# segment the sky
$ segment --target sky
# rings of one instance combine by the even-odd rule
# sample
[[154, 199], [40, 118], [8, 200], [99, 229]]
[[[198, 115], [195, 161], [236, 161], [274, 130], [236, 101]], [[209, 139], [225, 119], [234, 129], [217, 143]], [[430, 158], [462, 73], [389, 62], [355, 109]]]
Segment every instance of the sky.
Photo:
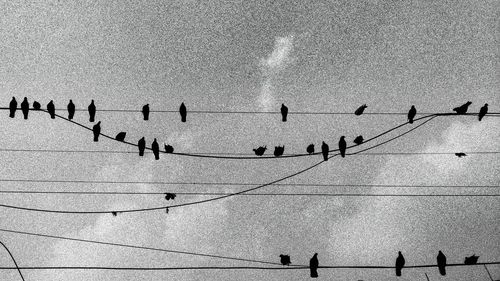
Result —
[[[46, 1], [0, 1], [0, 107], [7, 107], [12, 97], [40, 102], [43, 108], [52, 99], [60, 115], [66, 116], [65, 107], [71, 98], [78, 109], [85, 109], [93, 98], [103, 133], [113, 135], [126, 130], [128, 141], [135, 143], [144, 136], [149, 147], [154, 138], [175, 148], [175, 152], [198, 153], [253, 153], [251, 149], [267, 145], [266, 155], [271, 155], [275, 145], [285, 145], [285, 154], [304, 153], [307, 145], [313, 142], [318, 150], [323, 140], [334, 150], [342, 134], [350, 144], [356, 136], [372, 137], [407, 121], [405, 115], [316, 115], [289, 114], [287, 123], [277, 114], [196, 114], [188, 111], [278, 112], [283, 103], [293, 112], [354, 112], [361, 104], [368, 104], [366, 112], [407, 112], [413, 104], [419, 113], [452, 112], [452, 108], [471, 100], [470, 112], [477, 112], [487, 102], [490, 112], [499, 112], [500, 1], [176, 1]], [[370, 265], [393, 266], [399, 250], [404, 254], [407, 265], [434, 264], [439, 250], [445, 253], [449, 263], [462, 263], [465, 256], [480, 255], [479, 262], [500, 261], [500, 197], [264, 196], [234, 196], [220, 200], [160, 211], [118, 214], [57, 214], [1, 208], [0, 229], [266, 261], [279, 263], [279, 254], [289, 254], [293, 265], [304, 265], [317, 252], [320, 265]], [[91, 132], [62, 119], [52, 119], [44, 112], [31, 112], [27, 121], [18, 110], [14, 119], [1, 110], [0, 191], [234, 192], [289, 176], [322, 161], [321, 155], [291, 158], [235, 160], [202, 158], [162, 154], [157, 162], [151, 153], [139, 158], [136, 147], [103, 138], [93, 143]], [[270, 185], [253, 192], [262, 193], [453, 194], [498, 194], [498, 187], [443, 188], [376, 187], [372, 185], [424, 185], [499, 186], [498, 154], [477, 154], [473, 152], [500, 151], [500, 119], [487, 116], [479, 123], [476, 116], [441, 116], [403, 136], [369, 151], [375, 153], [333, 158], [304, 173], [285, 180], [281, 184], [294, 183], [346, 185], [325, 187]], [[8, 246], [20, 266], [116, 266], [120, 267], [267, 266], [256, 263], [101, 245], [16, 234], [0, 230], [0, 240]], [[41, 281], [86, 280], [309, 280], [308, 270], [189, 270], [169, 271], [23, 270], [24, 279]], [[178, 194], [173, 203], [158, 195], [1, 194], [0, 204], [46, 209], [87, 211], [145, 208], [197, 201], [212, 197]], [[425, 272], [431, 280], [489, 280], [485, 268], [479, 267], [448, 267], [446, 276], [440, 276], [437, 268], [403, 269], [403, 277], [396, 277], [393, 270], [319, 269], [319, 280], [425, 280]], [[151, 112], [149, 121], [144, 121], [140, 112], [98, 111], [102, 109], [140, 110], [146, 103], [153, 110], [170, 110], [175, 112]], [[6, 181], [14, 180], [143, 182], [139, 184], [26, 182]], [[151, 184], [146, 182], [254, 183], [250, 186], [217, 185]], [[360, 148], [381, 143], [420, 124], [415, 122]], [[20, 280], [17, 271], [0, 269], [1, 280]], [[100, 153], [8, 151], [4, 149], [95, 151]], [[86, 111], [77, 111], [74, 120], [92, 128]], [[176, 110], [183, 101], [188, 109], [187, 123], [182, 123]], [[500, 265], [488, 266], [494, 279], [500, 279]], [[0, 266], [13, 265], [6, 251], [0, 257]], [[462, 152], [471, 152], [464, 158], [432, 152]], [[102, 151], [125, 151], [133, 153], [106, 153]], [[417, 154], [383, 154], [400, 152]]]

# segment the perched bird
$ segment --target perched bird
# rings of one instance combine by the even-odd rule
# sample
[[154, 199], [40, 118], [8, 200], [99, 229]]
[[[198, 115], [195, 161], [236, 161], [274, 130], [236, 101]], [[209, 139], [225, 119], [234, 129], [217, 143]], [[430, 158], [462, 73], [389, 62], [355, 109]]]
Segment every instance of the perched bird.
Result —
[[101, 131], [100, 122], [101, 124], [100, 120], [98, 123], [93, 126], [94, 142], [98, 142], [98, 139]]
[[261, 146], [256, 149], [253, 149], [253, 150], [257, 156], [262, 156], [265, 152], [267, 149], [267, 147], [265, 146]]
[[280, 261], [282, 265], [290, 265], [291, 263], [290, 257], [291, 256], [287, 255], [280, 254], [279, 257], [280, 257]]
[[310, 260], [310, 277], [315, 278], [319, 277], [318, 276], [317, 269], [319, 265], [319, 262], [317, 256], [319, 254], [315, 253], [313, 257]]
[[166, 153], [172, 153], [174, 152], [174, 148], [170, 145], [164, 144], [164, 148]]
[[315, 150], [314, 148], [314, 144], [309, 144], [311, 145], [308, 145], [306, 149], [307, 153], [312, 154], [313, 154]]
[[155, 137], [151, 147], [154, 155], [155, 156], [155, 160], [159, 160], [159, 146]]
[[361, 145], [363, 143], [364, 139], [360, 134], [359, 136], [355, 138], [353, 142], [358, 145]]
[[479, 121], [481, 121], [483, 117], [487, 114], [488, 110], [488, 105], [486, 102], [485, 105], [482, 107], [481, 107], [478, 117]]
[[68, 114], [68, 119], [71, 120], [73, 119], [75, 112], [75, 106], [71, 99], [70, 100], [67, 106]]
[[55, 119], [55, 107], [53, 101], [51, 100], [47, 105], [47, 110], [50, 115], [52, 119]]
[[176, 194], [172, 193], [165, 193], [165, 199], [168, 200], [172, 199], [173, 201], [176, 197]]
[[413, 120], [416, 115], [417, 112], [415, 106], [413, 105], [412, 104], [411, 108], [408, 113], [408, 121], [411, 125], [413, 122]]
[[126, 136], [126, 132], [120, 132], [116, 135], [115, 139], [119, 141], [124, 141]]
[[146, 121], [149, 120], [149, 114], [150, 110], [149, 108], [149, 104], [147, 104], [143, 106], [142, 111], [143, 115], [143, 119]]
[[27, 98], [26, 96], [21, 104], [21, 109], [24, 116], [24, 119], [28, 119], [29, 107], [29, 103], [27, 99]]
[[111, 212], [113, 216], [117, 216], [117, 212], [113, 211], [114, 212]]
[[366, 106], [368, 105], [364, 104], [363, 105], [356, 109], [354, 113], [354, 114], [358, 116], [363, 114], [364, 110], [368, 107]]
[[145, 138], [143, 137], [138, 141], [139, 155], [140, 156], [144, 156], [145, 146], [146, 145]]
[[288, 109], [283, 103], [281, 107], [282, 121], [284, 122], [288, 121], [287, 120]]
[[345, 156], [347, 145], [345, 140], [345, 136], [341, 136], [338, 144], [339, 146], [339, 150], [342, 157], [346, 157]]
[[477, 264], [477, 263], [479, 256], [475, 256], [475, 254], [469, 257], [465, 257], [464, 264], [469, 265]]
[[460, 152], [461, 153], [455, 153], [456, 156], [460, 158], [463, 157], [468, 156], [464, 153]]
[[17, 102], [15, 98], [16, 97], [13, 97], [9, 105], [10, 114], [9, 115], [10, 118], [14, 118], [15, 117], [15, 113], [17, 109]]
[[439, 270], [440, 274], [444, 276], [445, 274], [446, 276], [446, 268], [445, 270], [446, 264], [446, 257], [440, 250], [437, 256], [437, 263]]
[[274, 156], [278, 157], [283, 155], [284, 151], [284, 148], [286, 147], [282, 146], [275, 146], [274, 155]]
[[467, 111], [469, 106], [473, 103], [469, 101], [468, 102], [460, 106], [453, 109], [453, 111], [454, 111], [458, 114], [466, 114]]
[[187, 110], [185, 105], [183, 104], [185, 103], [181, 103], [181, 105], [179, 111], [181, 116], [181, 120], [182, 122], [186, 122]]
[[92, 98], [91, 103], [88, 107], [89, 117], [89, 122], [93, 122], [95, 121], [96, 107], [94, 103], [94, 101]]
[[403, 256], [399, 250], [398, 258], [397, 256], [395, 267], [396, 271], [396, 276], [401, 276], [401, 270], [404, 266], [405, 264], [405, 260]]
[[326, 144], [323, 140], [321, 148], [322, 149], [322, 153], [324, 161], [328, 161], [329, 148], [328, 144]]
[[39, 102], [35, 101], [33, 103], [33, 109], [36, 110], [40, 110], [41, 108], [41, 104]]

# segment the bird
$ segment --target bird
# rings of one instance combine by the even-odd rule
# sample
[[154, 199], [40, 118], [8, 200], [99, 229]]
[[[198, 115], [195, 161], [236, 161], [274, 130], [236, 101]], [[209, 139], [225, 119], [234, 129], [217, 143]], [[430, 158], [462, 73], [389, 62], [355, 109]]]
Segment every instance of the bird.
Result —
[[283, 104], [282, 103], [281, 110], [282, 118], [282, 122], [286, 122], [287, 121], [288, 107], [287, 107]]
[[469, 101], [468, 102], [460, 106], [453, 109], [453, 111], [454, 111], [458, 114], [466, 114], [466, 113], [468, 109], [468, 108], [472, 103], [473, 102]]
[[307, 153], [312, 154], [313, 154], [315, 149], [314, 148], [314, 144], [309, 144], [311, 145], [308, 145], [306, 149]]
[[149, 104], [147, 104], [143, 106], [142, 110], [143, 116], [143, 120], [147, 121], [148, 119], [149, 121], [149, 114], [150, 110], [149, 108]]
[[94, 103], [94, 101], [92, 98], [90, 105], [88, 106], [89, 118], [89, 122], [93, 122], [95, 121], [96, 107]]
[[170, 199], [174, 200], [176, 196], [176, 194], [172, 193], [165, 193], [165, 200], [170, 200]]
[[488, 105], [486, 102], [485, 105], [482, 107], [481, 107], [478, 117], [479, 121], [481, 121], [483, 117], [487, 114], [488, 110]]
[[50, 115], [52, 119], [55, 119], [55, 107], [52, 99], [47, 105], [47, 110]]
[[362, 115], [364, 111], [367, 107], [366, 103], [365, 105], [364, 103], [363, 105], [356, 109], [354, 113], [354, 114], [358, 116]]
[[396, 276], [401, 276], [401, 270], [404, 266], [405, 264], [405, 260], [400, 250], [398, 253], [398, 257], [397, 257], [395, 266], [396, 272]]
[[253, 150], [255, 153], [255, 155], [260, 156], [262, 156], [265, 152], [267, 149], [267, 147], [265, 146], [261, 146], [256, 149], [253, 149]]
[[181, 116], [181, 120], [182, 122], [186, 122], [187, 110], [185, 105], [183, 104], [185, 103], [181, 103], [181, 105], [179, 109], [180, 114]]
[[155, 160], [159, 160], [159, 146], [155, 137], [151, 147], [154, 155], [155, 156]]
[[101, 131], [100, 122], [101, 124], [100, 120], [98, 123], [93, 126], [94, 142], [98, 142], [98, 139]]
[[170, 145], [164, 144], [164, 148], [166, 153], [172, 153], [174, 152], [174, 148]]
[[282, 146], [275, 146], [274, 155], [274, 156], [278, 157], [283, 155], [284, 151], [284, 148], [286, 147]]
[[68, 114], [68, 119], [71, 120], [73, 119], [75, 112], [75, 106], [72, 100], [70, 98], [70, 100], [67, 106]]
[[24, 119], [28, 119], [29, 107], [29, 103], [27, 99], [27, 98], [26, 96], [21, 104], [21, 109], [24, 116]]
[[118, 141], [122, 141], [122, 142], [124, 141], [126, 136], [126, 132], [120, 132], [116, 135], [115, 139]]
[[317, 269], [319, 265], [319, 262], [317, 256], [319, 254], [315, 253], [313, 257], [310, 260], [310, 266], [309, 264], [310, 270], [310, 277], [315, 278], [319, 277], [318, 276]]
[[117, 212], [113, 211], [114, 212], [111, 212], [113, 216], [117, 216]]
[[290, 265], [291, 263], [290, 257], [291, 256], [287, 255], [280, 254], [279, 257], [280, 257], [280, 261], [282, 265]]
[[415, 107], [416, 106], [412, 105], [408, 113], [408, 121], [411, 125], [413, 122], [413, 120], [416, 115], [417, 112]]
[[35, 101], [33, 103], [33, 109], [36, 110], [40, 110], [41, 108], [41, 104], [39, 102]]
[[345, 136], [341, 136], [338, 144], [339, 146], [339, 150], [342, 157], [344, 158], [345, 156], [346, 149], [347, 145], [345, 140]]
[[146, 144], [145, 139], [143, 136], [138, 142], [139, 154], [139, 156], [144, 156], [145, 144]]
[[355, 138], [353, 142], [358, 145], [361, 145], [363, 143], [364, 139], [360, 134], [359, 136]]
[[17, 109], [17, 102], [15, 98], [16, 97], [13, 97], [9, 105], [10, 112], [9, 116], [10, 118], [14, 118], [15, 117], [15, 113]]
[[464, 262], [464, 264], [469, 265], [477, 264], [477, 263], [479, 256], [476, 256], [475, 254], [469, 257], [465, 257]]
[[446, 257], [440, 250], [437, 256], [437, 263], [439, 270], [440, 274], [444, 276], [445, 274], [446, 276], [446, 268], [445, 270], [446, 264]]
[[322, 153], [324, 161], [328, 161], [329, 148], [328, 144], [326, 144], [323, 140], [321, 148], [322, 149]]
[[468, 155], [462, 152], [459, 153], [455, 153], [456, 156], [460, 158], [463, 157], [467, 156]]

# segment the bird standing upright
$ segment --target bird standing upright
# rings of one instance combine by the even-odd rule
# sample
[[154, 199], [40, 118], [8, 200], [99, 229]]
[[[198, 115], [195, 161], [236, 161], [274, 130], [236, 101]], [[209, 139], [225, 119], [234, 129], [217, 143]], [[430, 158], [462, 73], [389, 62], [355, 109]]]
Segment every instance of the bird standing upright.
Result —
[[395, 267], [396, 272], [396, 276], [401, 276], [401, 271], [405, 264], [405, 260], [400, 250], [398, 256], [398, 258], [397, 256]]
[[328, 161], [329, 148], [328, 144], [326, 144], [323, 140], [321, 148], [322, 149], [322, 153], [324, 161]]
[[356, 109], [354, 113], [354, 114], [358, 116], [362, 115], [364, 111], [367, 107], [366, 103], [365, 105], [364, 103], [363, 105]]
[[145, 146], [146, 145], [145, 138], [143, 137], [138, 141], [139, 155], [140, 156], [144, 156]]
[[93, 126], [94, 142], [98, 142], [98, 139], [101, 131], [100, 122], [101, 124], [100, 120], [98, 123]]
[[487, 113], [488, 111], [488, 105], [486, 102], [485, 105], [482, 107], [481, 107], [478, 117], [478, 118], [480, 122]]
[[142, 110], [143, 116], [143, 120], [147, 121], [148, 119], [149, 121], [149, 114], [150, 110], [149, 108], [149, 104], [147, 104], [143, 106]]
[[415, 107], [416, 106], [412, 105], [408, 113], [408, 121], [411, 125], [413, 123], [414, 117], [415, 117], [417, 112]]
[[309, 145], [308, 145], [306, 149], [307, 153], [312, 154], [313, 154], [315, 150], [314, 145], [315, 144], [311, 144]]
[[17, 102], [15, 98], [16, 97], [13, 97], [9, 105], [10, 114], [9, 115], [10, 118], [14, 118], [15, 117], [15, 113], [17, 109]]
[[27, 98], [26, 96], [21, 104], [21, 109], [24, 116], [25, 121], [27, 118], [28, 120], [29, 107], [29, 103], [27, 99]]
[[281, 110], [280, 109], [282, 117], [282, 122], [286, 122], [287, 120], [288, 108], [283, 104], [282, 103]]
[[55, 119], [55, 106], [53, 102], [53, 100], [51, 100], [47, 105], [47, 110], [50, 115], [52, 119]]
[[310, 277], [315, 278], [319, 277], [318, 276], [317, 267], [318, 269], [319, 263], [317, 256], [319, 254], [315, 253], [313, 257], [310, 260]]
[[96, 107], [94, 103], [94, 101], [92, 98], [91, 103], [88, 107], [89, 117], [89, 122], [93, 122], [95, 121]]
[[181, 103], [181, 105], [179, 109], [180, 114], [181, 116], [181, 120], [182, 122], [186, 122], [187, 110], [185, 105], [183, 104], [185, 103]]
[[71, 120], [73, 119], [75, 112], [75, 106], [71, 99], [70, 100], [67, 106], [68, 114], [68, 119]]
[[157, 141], [155, 137], [151, 147], [156, 160], [159, 160], [159, 143], [158, 145]]
[[345, 140], [345, 136], [341, 136], [338, 144], [339, 146], [339, 150], [342, 157], [344, 158], [345, 156], [347, 145]]
[[276, 157], [282, 156], [284, 152], [284, 148], [286, 147], [282, 146], [275, 146], [274, 155]]
[[444, 276], [445, 274], [446, 276], [446, 268], [445, 270], [446, 264], [446, 257], [440, 250], [437, 256], [437, 263], [439, 270], [440, 274]]

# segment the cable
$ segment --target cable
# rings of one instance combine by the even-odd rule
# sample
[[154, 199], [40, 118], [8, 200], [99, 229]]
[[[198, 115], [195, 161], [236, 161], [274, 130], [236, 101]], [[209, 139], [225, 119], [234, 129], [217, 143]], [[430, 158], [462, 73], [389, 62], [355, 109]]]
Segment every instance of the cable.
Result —
[[11, 269], [17, 269], [17, 272], [18, 270], [20, 276], [23, 281], [25, 280], [20, 269], [20, 268], [17, 263], [14, 257], [6, 245], [1, 241], [0, 242], [0, 243], [6, 250], [10, 256], [15, 265], [15, 267]]

